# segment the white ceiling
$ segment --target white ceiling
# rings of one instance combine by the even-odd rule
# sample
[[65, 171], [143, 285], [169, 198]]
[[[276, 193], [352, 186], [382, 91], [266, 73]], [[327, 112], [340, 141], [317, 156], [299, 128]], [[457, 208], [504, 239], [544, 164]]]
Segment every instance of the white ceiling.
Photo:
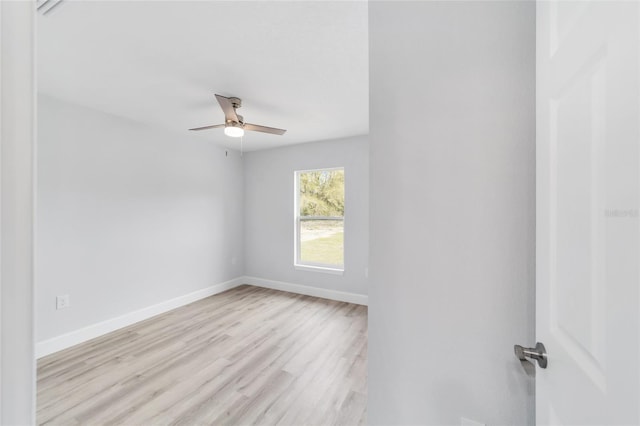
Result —
[[239, 112], [247, 122], [288, 129], [283, 137], [248, 131], [244, 138], [245, 151], [368, 133], [368, 38], [366, 1], [112, 1], [78, 1], [66, 0], [49, 13], [38, 18], [38, 91], [51, 96], [182, 134], [190, 133], [227, 147], [238, 148], [239, 140], [224, 136], [222, 128], [188, 133], [187, 128], [224, 123], [224, 117], [213, 94], [241, 97], [243, 105]]

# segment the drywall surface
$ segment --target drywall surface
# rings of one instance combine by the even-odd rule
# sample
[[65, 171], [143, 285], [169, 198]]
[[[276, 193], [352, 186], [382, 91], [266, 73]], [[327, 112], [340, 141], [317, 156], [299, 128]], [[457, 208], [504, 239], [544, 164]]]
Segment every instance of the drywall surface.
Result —
[[[245, 275], [279, 282], [290, 283], [363, 295], [367, 294], [369, 212], [368, 138], [363, 136], [303, 144], [293, 146], [247, 153], [244, 157], [245, 182]], [[345, 167], [345, 267], [343, 276], [313, 271], [295, 270], [294, 265], [294, 171], [307, 170], [334, 167]]]
[[34, 205], [33, 158], [35, 143], [35, 118], [36, 114], [35, 95], [35, 2], [0, 2], [0, 201], [0, 425], [26, 425], [35, 424], [35, 385], [33, 279], [33, 219]]
[[534, 383], [513, 355], [513, 344], [534, 344], [535, 126], [535, 2], [394, 2], [370, 2], [370, 59], [371, 243], [369, 309], [369, 424], [460, 425], [462, 417], [490, 425], [534, 425]]
[[[243, 189], [242, 161], [237, 151], [226, 151], [204, 140], [186, 135], [173, 135], [130, 121], [40, 95], [38, 101], [36, 283], [37, 341], [41, 341], [209, 287], [242, 275]], [[56, 310], [56, 295], [70, 295], [70, 308]]]

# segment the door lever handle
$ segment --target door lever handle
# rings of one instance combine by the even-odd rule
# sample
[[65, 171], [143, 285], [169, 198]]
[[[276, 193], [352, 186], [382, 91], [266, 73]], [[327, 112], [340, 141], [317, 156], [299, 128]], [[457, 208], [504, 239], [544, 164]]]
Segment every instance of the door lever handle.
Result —
[[541, 343], [537, 342], [535, 348], [524, 348], [523, 346], [517, 345], [514, 346], [514, 351], [517, 358], [522, 361], [526, 360], [528, 358], [533, 359], [537, 361], [540, 368], [547, 368], [548, 361], [547, 360], [547, 355], [545, 346]]

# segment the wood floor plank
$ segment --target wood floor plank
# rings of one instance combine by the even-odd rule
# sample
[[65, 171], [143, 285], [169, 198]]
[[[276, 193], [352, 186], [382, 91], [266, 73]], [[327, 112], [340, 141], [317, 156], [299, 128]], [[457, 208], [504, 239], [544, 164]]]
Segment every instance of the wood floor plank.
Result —
[[245, 285], [193, 303], [41, 359], [38, 363], [37, 424], [74, 425], [188, 425], [205, 424], [236, 425], [353, 425], [366, 423], [366, 387], [367, 307]]

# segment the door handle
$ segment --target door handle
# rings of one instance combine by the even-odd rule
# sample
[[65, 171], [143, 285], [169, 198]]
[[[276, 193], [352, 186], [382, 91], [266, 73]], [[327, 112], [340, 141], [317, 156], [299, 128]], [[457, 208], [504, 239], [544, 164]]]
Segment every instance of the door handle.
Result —
[[527, 360], [527, 358], [533, 359], [537, 361], [540, 368], [547, 368], [548, 361], [547, 360], [547, 355], [545, 346], [541, 343], [537, 342], [535, 348], [525, 348], [519, 345], [514, 345], [514, 351], [517, 358], [522, 361]]

